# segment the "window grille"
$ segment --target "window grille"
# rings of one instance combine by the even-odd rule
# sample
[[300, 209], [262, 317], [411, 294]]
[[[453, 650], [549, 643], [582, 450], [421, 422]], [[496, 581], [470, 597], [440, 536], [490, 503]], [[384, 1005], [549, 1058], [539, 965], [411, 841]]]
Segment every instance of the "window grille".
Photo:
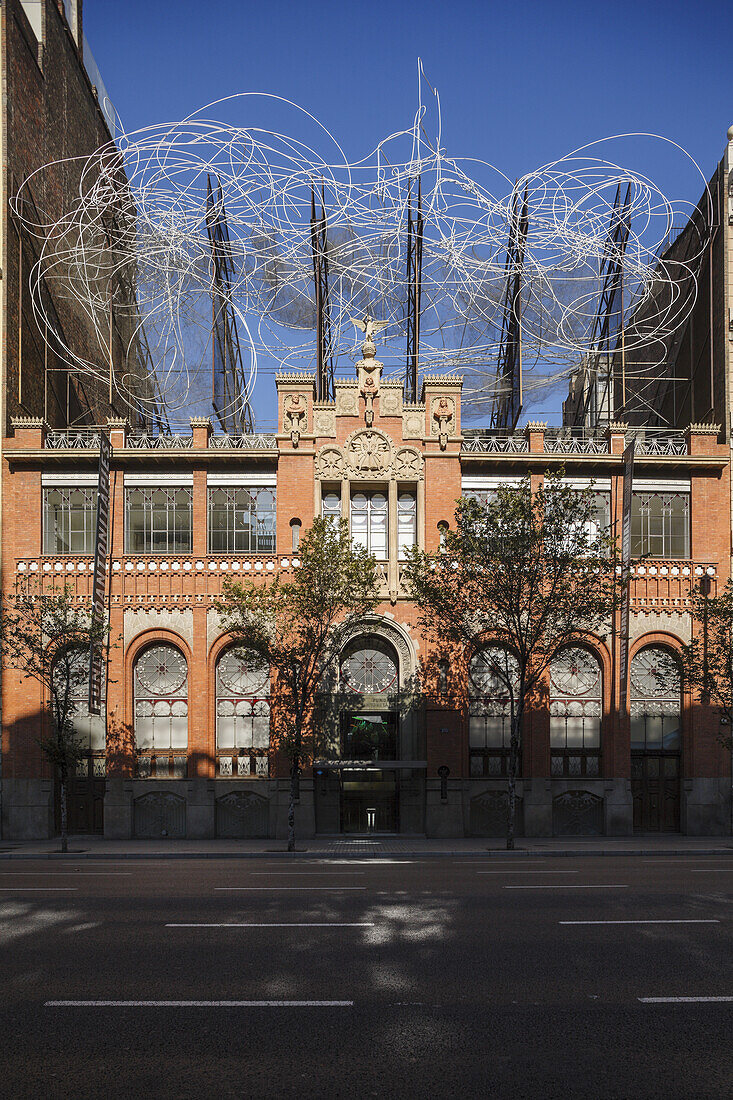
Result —
[[469, 744], [471, 777], [500, 777], [508, 774], [511, 741], [512, 693], [516, 704], [519, 676], [517, 661], [512, 653], [498, 646], [489, 646], [473, 655], [469, 667]]
[[679, 665], [671, 653], [662, 647], [647, 647], [636, 654], [630, 664], [631, 750], [636, 751], [662, 751], [679, 752], [681, 745], [681, 679]]
[[602, 673], [599, 663], [589, 651], [580, 647], [566, 647], [552, 659], [550, 671], [550, 724], [551, 776], [556, 777], [600, 777], [601, 760]]
[[656, 492], [632, 492], [631, 553], [633, 557], [689, 558], [689, 494], [685, 492], [668, 493]]
[[270, 675], [268, 670], [253, 668], [242, 653], [235, 648], [226, 650], [217, 662], [216, 679], [216, 738], [220, 777], [232, 776], [232, 760], [236, 759], [238, 776], [267, 776], [270, 738]]
[[126, 493], [126, 550], [130, 553], [186, 553], [192, 550], [192, 488], [140, 488], [128, 489]]
[[90, 554], [94, 552], [95, 544], [97, 497], [97, 489], [93, 487], [70, 487], [44, 489], [43, 528], [44, 554]]
[[356, 492], [351, 499], [351, 536], [354, 543], [362, 546], [378, 560], [387, 560], [388, 534], [387, 497], [381, 492]]
[[186, 659], [178, 649], [168, 644], [156, 644], [146, 649], [136, 660], [134, 676], [135, 716], [135, 737], [138, 754], [138, 775], [148, 776], [151, 770], [150, 757], [155, 759], [154, 772], [155, 776], [168, 775], [181, 776], [181, 756], [187, 748], [188, 734], [188, 671]]
[[276, 494], [274, 488], [243, 487], [210, 488], [208, 492], [209, 552], [216, 553], [251, 552], [275, 553], [275, 508]]

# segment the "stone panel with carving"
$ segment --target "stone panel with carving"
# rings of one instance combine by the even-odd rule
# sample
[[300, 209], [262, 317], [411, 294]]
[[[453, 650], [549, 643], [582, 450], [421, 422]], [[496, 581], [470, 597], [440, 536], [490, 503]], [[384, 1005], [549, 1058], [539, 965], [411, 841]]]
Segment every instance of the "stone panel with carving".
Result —
[[388, 383], [382, 382], [380, 397], [380, 414], [383, 416], [400, 416], [402, 413], [402, 389], [397, 387], [392, 387]]
[[335, 410], [337, 416], [357, 416], [359, 411], [358, 396], [357, 386], [353, 384], [347, 387], [337, 386], [335, 393]]
[[340, 481], [344, 475], [346, 464], [344, 454], [340, 448], [328, 445], [321, 448], [316, 458], [315, 467], [316, 477], [323, 481]]
[[336, 433], [335, 409], [333, 407], [325, 408], [319, 408], [317, 405], [314, 409], [314, 435], [322, 437], [335, 437]]
[[390, 469], [392, 462], [392, 443], [384, 433], [369, 428], [358, 430], [352, 434], [346, 442], [345, 448], [350, 472], [353, 477], [368, 479], [377, 476], [385, 476]]
[[402, 417], [403, 425], [402, 433], [404, 439], [423, 439], [425, 432], [425, 413], [423, 409], [409, 409], [403, 411]]
[[394, 458], [393, 467], [394, 476], [398, 479], [403, 480], [422, 480], [424, 471], [424, 466], [423, 459], [419, 452], [413, 448], [409, 447], [402, 447], [397, 450]]

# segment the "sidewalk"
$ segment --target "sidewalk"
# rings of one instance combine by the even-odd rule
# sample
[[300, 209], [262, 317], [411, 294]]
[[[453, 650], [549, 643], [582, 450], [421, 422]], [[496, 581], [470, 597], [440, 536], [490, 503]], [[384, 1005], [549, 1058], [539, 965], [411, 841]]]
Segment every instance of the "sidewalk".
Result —
[[565, 856], [733, 855], [733, 837], [690, 837], [674, 834], [661, 836], [549, 838], [518, 838], [514, 852], [507, 852], [501, 840], [476, 838], [433, 839], [420, 836], [361, 838], [319, 836], [299, 841], [297, 853], [287, 854], [285, 840], [110, 840], [93, 836], [70, 837], [68, 856], [61, 856], [58, 839], [39, 841], [0, 840], [0, 860], [31, 859], [88, 859], [111, 860], [134, 859], [231, 859], [235, 858], [356, 859], [447, 857], [524, 858], [532, 856], [560, 857]]

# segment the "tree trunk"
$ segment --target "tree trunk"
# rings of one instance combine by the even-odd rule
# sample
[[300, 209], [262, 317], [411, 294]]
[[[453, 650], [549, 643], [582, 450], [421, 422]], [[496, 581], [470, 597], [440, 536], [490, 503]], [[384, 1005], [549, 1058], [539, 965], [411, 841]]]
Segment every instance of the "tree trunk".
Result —
[[68, 849], [67, 814], [67, 777], [64, 769], [62, 769], [60, 777], [60, 808], [61, 830], [61, 853], [67, 853]]
[[298, 794], [299, 764], [299, 760], [298, 756], [294, 756], [291, 763], [290, 784], [290, 790], [288, 816], [288, 841], [287, 850], [291, 852], [295, 851], [295, 804]]
[[519, 707], [512, 718], [508, 776], [507, 830], [506, 846], [507, 850], [514, 850], [515, 844], [516, 790], [516, 780], [518, 769], [520, 741], [519, 736], [523, 708]]

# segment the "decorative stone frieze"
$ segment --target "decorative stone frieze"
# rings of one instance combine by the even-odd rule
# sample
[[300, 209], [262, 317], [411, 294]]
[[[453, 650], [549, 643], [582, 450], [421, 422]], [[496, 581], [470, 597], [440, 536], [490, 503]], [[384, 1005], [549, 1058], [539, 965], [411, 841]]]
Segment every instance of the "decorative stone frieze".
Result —
[[342, 416], [353, 417], [358, 416], [359, 409], [358, 404], [358, 392], [356, 383], [350, 381], [345, 383], [336, 381], [335, 388], [335, 410], [336, 416]]
[[402, 433], [403, 439], [423, 439], [425, 434], [425, 406], [404, 405], [402, 413]]
[[330, 404], [328, 405], [314, 405], [313, 426], [314, 435], [320, 437], [336, 437], [336, 415], [334, 406]]

